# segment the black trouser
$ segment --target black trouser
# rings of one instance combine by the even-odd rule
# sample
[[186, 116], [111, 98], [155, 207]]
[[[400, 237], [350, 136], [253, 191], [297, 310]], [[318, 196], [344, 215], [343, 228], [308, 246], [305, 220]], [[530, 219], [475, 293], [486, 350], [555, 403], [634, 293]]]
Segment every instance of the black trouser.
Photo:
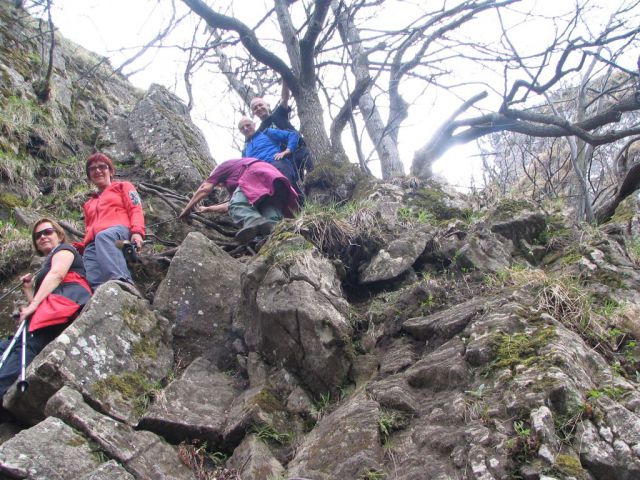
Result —
[[[30, 364], [33, 359], [43, 350], [45, 346], [53, 340], [65, 329], [68, 323], [43, 328], [27, 334], [27, 346], [25, 358], [25, 366]], [[21, 339], [17, 339], [11, 352], [0, 370], [0, 399], [17, 379], [20, 375], [21, 371], [21, 366], [22, 344]], [[10, 343], [10, 340], [5, 340], [0, 343], [0, 355], [2, 355]]]
[[289, 182], [298, 195], [298, 202], [300, 207], [302, 207], [304, 203], [304, 195], [298, 185], [298, 176], [296, 171], [290, 158], [281, 158], [283, 159], [273, 161], [272, 164], [275, 167], [289, 180]]

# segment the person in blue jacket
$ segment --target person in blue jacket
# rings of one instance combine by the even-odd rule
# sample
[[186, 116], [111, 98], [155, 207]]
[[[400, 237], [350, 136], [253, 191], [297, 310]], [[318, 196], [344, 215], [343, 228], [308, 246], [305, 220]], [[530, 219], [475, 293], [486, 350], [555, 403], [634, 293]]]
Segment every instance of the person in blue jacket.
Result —
[[291, 155], [296, 148], [300, 137], [297, 132], [268, 128], [263, 131], [256, 131], [256, 125], [249, 117], [242, 117], [238, 125], [240, 132], [245, 136], [245, 143], [242, 153], [242, 157], [247, 157], [256, 158], [271, 164], [279, 170], [289, 181], [299, 195], [301, 193], [297, 185], [297, 174], [292, 162]]

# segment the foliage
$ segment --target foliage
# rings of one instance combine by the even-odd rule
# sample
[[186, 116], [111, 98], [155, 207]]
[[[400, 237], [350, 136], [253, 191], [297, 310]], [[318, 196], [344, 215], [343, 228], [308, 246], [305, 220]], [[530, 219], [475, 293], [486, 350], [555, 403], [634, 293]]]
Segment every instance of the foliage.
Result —
[[104, 379], [97, 381], [92, 387], [93, 394], [98, 398], [104, 401], [108, 399], [112, 394], [117, 392], [122, 398], [133, 402], [134, 410], [137, 415], [142, 415], [147, 409], [151, 401], [162, 387], [159, 383], [150, 381], [140, 372], [126, 372], [120, 375], [111, 375]]
[[196, 439], [189, 442], [183, 440], [178, 447], [178, 455], [183, 464], [192, 469], [195, 480], [241, 480], [237, 471], [224, 468], [228, 456], [221, 452], [211, 451], [207, 442]]
[[273, 426], [266, 424], [259, 424], [252, 427], [252, 432], [256, 434], [258, 438], [267, 443], [272, 443], [282, 445], [288, 445], [293, 440], [294, 436], [292, 432], [280, 432], [276, 430]]
[[0, 278], [5, 278], [14, 273], [18, 272], [21, 268], [25, 267], [33, 252], [30, 232], [24, 228], [18, 228], [11, 222], [4, 222], [0, 221]]
[[378, 428], [380, 435], [380, 441], [383, 446], [388, 445], [390, 435], [394, 432], [406, 428], [409, 422], [410, 418], [407, 414], [396, 410], [386, 409], [382, 409], [378, 417]]
[[328, 412], [330, 408], [331, 404], [331, 392], [326, 392], [325, 394], [321, 394], [319, 398], [313, 405], [311, 409], [311, 414], [314, 418], [316, 422], [321, 420]]
[[498, 332], [493, 335], [491, 340], [495, 353], [495, 359], [490, 365], [489, 369], [499, 369], [508, 368], [512, 369], [519, 365], [531, 366], [545, 361], [546, 359], [540, 356], [539, 351], [549, 344], [549, 340], [556, 336], [554, 327], [546, 327], [539, 327], [532, 331], [514, 333], [510, 335], [502, 332]]

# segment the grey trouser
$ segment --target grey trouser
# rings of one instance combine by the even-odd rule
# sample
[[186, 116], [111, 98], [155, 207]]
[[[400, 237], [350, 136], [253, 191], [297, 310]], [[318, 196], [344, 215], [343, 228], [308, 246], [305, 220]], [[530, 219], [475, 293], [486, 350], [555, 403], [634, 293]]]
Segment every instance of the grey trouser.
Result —
[[100, 232], [96, 235], [94, 241], [85, 247], [83, 257], [86, 273], [87, 280], [94, 291], [100, 285], [110, 280], [122, 280], [130, 283], [134, 283], [128, 269], [124, 255], [120, 249], [115, 245], [116, 240], [130, 240], [131, 233], [129, 229], [122, 225], [116, 225]]

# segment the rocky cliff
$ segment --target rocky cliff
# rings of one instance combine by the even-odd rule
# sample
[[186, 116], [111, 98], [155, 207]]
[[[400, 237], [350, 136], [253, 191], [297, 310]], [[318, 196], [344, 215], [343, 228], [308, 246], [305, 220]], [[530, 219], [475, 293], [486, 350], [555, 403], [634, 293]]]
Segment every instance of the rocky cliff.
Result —
[[[57, 77], [49, 103], [39, 104], [30, 85], [38, 70], [20, 61], [39, 52], [37, 24], [21, 11], [1, 5], [3, 113], [11, 102], [50, 112], [65, 112], [59, 86], [68, 83], [69, 113], [83, 120], [60, 124], [61, 137], [42, 138], [33, 123], [24, 137], [3, 124], [0, 147], [11, 163], [31, 170], [12, 176], [3, 169], [3, 250], [17, 252], [2, 268], [9, 287], [26, 268], [29, 247], [23, 226], [47, 210], [79, 230], [77, 211], [87, 188], [81, 184], [83, 155], [94, 147], [106, 150], [140, 189], [154, 245], [147, 246], [134, 270], [138, 291], [112, 281], [99, 288], [79, 318], [38, 356], [27, 370], [28, 393], [9, 390], [3, 404], [10, 414], [0, 426], [0, 472], [5, 478], [62, 479], [336, 479], [640, 479], [639, 298], [640, 277], [638, 240], [632, 206], [624, 204], [612, 222], [598, 229], [573, 224], [557, 207], [504, 199], [490, 209], [474, 209], [472, 201], [441, 186], [408, 180], [391, 184], [362, 179], [349, 193], [351, 201], [339, 207], [309, 203], [297, 218], [282, 222], [271, 236], [248, 246], [233, 242], [234, 225], [225, 217], [194, 217], [192, 225], [176, 223], [175, 214], [212, 160], [180, 101], [159, 86], [138, 93], [108, 69], [104, 61], [59, 39]], [[91, 137], [82, 137], [74, 125], [91, 129]], [[78, 67], [81, 56], [95, 76]], [[4, 302], [17, 306], [17, 294]]]

